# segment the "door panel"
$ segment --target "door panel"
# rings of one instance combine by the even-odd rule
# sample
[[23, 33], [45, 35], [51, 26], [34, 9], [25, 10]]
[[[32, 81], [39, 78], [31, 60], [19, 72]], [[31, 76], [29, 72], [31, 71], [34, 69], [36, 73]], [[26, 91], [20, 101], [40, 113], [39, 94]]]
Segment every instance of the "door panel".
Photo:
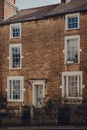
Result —
[[43, 85], [35, 85], [34, 89], [35, 87], [35, 99], [36, 107], [42, 107], [43, 94]]

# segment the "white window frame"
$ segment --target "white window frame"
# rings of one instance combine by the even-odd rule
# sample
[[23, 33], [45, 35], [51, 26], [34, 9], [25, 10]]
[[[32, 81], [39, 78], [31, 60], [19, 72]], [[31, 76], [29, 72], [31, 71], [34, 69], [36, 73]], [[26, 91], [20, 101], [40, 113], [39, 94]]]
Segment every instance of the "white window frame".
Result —
[[[72, 14], [69, 14], [65, 15], [65, 30], [71, 30], [76, 29], [80, 29], [80, 13], [76, 13]], [[78, 28], [68, 28], [68, 18], [70, 18], [71, 17], [78, 17]]]
[[[9, 69], [14, 69], [14, 70], [17, 69], [21, 69], [22, 67], [22, 56], [23, 58], [22, 53], [22, 44], [20, 43], [16, 44], [10, 44], [9, 47]], [[20, 48], [20, 67], [14, 68], [13, 68], [12, 63], [12, 48], [15, 48], [16, 47]]]
[[33, 80], [32, 83], [32, 89], [33, 87], [32, 96], [32, 104], [36, 107], [38, 106], [36, 106], [35, 93], [35, 85], [43, 85], [43, 100], [45, 97], [45, 80]]
[[[79, 64], [80, 62], [80, 51], [81, 53], [80, 44], [80, 35], [74, 35], [72, 36], [66, 36], [65, 39], [65, 52], [64, 50], [65, 54], [65, 64], [72, 64], [70, 63]], [[77, 39], [78, 41], [77, 45], [78, 43], [78, 62], [76, 63], [72, 62], [71, 60], [71, 62], [69, 61], [68, 63], [67, 58], [67, 40], [74, 40], [72, 39]]]
[[[10, 102], [23, 102], [24, 100], [24, 90], [25, 92], [24, 85], [24, 76], [8, 76], [7, 79], [7, 101]], [[9, 85], [9, 80], [20, 80], [21, 82], [21, 88], [22, 86], [21, 90], [23, 91], [20, 92], [21, 96], [20, 95], [21, 99], [19, 99], [15, 100], [17, 99], [11, 99], [9, 98], [10, 94]]]
[[[82, 79], [83, 79], [82, 75], [82, 71], [76, 71], [72, 72], [73, 71], [69, 72], [62, 72], [62, 97], [68, 98], [69, 99], [80, 99], [81, 101], [82, 98], [82, 90], [84, 87], [84, 85], [82, 83]], [[64, 88], [65, 90], [64, 85], [64, 76], [68, 77], [69, 76], [80, 76], [81, 78], [81, 93], [80, 94], [81, 96], [75, 97], [68, 97], [68, 86], [66, 90], [67, 94], [66, 97], [65, 96], [65, 95]], [[79, 87], [78, 89], [78, 94], [79, 92]], [[67, 82], [66, 84], [68, 84]], [[68, 80], [67, 81], [68, 83]]]
[[[10, 39], [13, 38], [21, 38], [21, 31], [22, 31], [21, 27], [21, 23], [16, 23], [14, 24], [10, 24]], [[20, 29], [20, 36], [18, 37], [13, 37], [12, 30], [13, 27], [19, 27]]]

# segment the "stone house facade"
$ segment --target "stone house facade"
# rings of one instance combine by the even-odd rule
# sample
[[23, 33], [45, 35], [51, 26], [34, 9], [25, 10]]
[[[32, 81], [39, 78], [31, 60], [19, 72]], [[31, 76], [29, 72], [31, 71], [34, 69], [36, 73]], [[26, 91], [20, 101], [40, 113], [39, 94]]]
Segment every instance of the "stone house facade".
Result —
[[[0, 16], [3, 21], [0, 22], [0, 85], [1, 91], [7, 98], [8, 106], [19, 106], [26, 105], [33, 106], [33, 105], [37, 108], [42, 108], [42, 103], [44, 98], [48, 99], [48, 98], [56, 96], [61, 96], [67, 100], [67, 103], [81, 103], [83, 99], [86, 99], [87, 91], [87, 49], [86, 45], [87, 41], [87, 8], [86, 3], [87, 5], [87, 0], [71, 0], [67, 1], [61, 1], [61, 4], [47, 6], [31, 9], [27, 9], [16, 12], [18, 10], [15, 10], [16, 14], [9, 18], [5, 19], [9, 14], [3, 14], [4, 9], [2, 9], [4, 6], [0, 2], [0, 9], [2, 10]], [[14, 4], [15, 1], [8, 0]], [[9, 12], [13, 14], [13, 10]], [[9, 9], [6, 7], [7, 10]]]

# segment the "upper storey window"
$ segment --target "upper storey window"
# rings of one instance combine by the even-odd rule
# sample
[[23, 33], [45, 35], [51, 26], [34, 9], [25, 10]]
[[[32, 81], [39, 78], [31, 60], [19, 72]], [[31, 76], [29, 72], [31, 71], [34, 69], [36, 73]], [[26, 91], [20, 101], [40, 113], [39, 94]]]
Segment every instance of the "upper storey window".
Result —
[[72, 36], [66, 36], [65, 39], [65, 63], [69, 63], [67, 64], [72, 63], [80, 63], [80, 36], [79, 35], [76, 35]]
[[21, 23], [16, 23], [18, 24], [11, 24], [10, 27], [10, 38], [20, 38], [21, 36]]
[[75, 29], [79, 29], [80, 28], [79, 21], [79, 13], [74, 13], [76, 14], [70, 14], [65, 16], [66, 22], [65, 29], [68, 30]]
[[21, 57], [22, 53], [22, 48], [21, 44], [11, 44], [9, 47], [9, 68], [12, 69], [21, 69], [22, 63], [22, 55]]

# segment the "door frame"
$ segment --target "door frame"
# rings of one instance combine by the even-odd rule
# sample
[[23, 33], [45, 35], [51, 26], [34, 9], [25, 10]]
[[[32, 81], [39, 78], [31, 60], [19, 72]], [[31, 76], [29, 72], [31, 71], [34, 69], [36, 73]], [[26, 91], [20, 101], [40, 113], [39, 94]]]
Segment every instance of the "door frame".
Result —
[[35, 86], [36, 85], [43, 85], [43, 99], [45, 96], [45, 80], [34, 80], [34, 82], [32, 84], [32, 90], [33, 88], [32, 93], [32, 104], [36, 107], [35, 92], [34, 90]]

